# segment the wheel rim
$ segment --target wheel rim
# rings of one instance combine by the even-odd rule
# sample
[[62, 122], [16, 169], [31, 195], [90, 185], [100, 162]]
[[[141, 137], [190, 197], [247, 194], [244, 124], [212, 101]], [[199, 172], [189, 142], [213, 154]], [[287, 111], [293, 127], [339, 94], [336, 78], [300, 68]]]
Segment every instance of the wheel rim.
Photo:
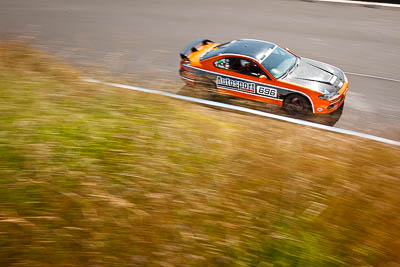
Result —
[[302, 100], [298, 97], [295, 97], [291, 98], [289, 103], [287, 104], [287, 108], [290, 112], [295, 113], [303, 113], [305, 110], [305, 106]]

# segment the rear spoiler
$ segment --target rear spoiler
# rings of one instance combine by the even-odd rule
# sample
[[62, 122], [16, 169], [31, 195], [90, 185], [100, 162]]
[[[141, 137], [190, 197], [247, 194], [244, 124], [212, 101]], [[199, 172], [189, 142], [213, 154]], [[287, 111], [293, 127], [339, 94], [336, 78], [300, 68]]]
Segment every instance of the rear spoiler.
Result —
[[184, 60], [189, 60], [188, 57], [191, 53], [198, 51], [198, 50], [201, 46], [206, 45], [210, 43], [213, 43], [213, 41], [206, 39], [200, 38], [191, 43], [180, 52], [180, 57]]

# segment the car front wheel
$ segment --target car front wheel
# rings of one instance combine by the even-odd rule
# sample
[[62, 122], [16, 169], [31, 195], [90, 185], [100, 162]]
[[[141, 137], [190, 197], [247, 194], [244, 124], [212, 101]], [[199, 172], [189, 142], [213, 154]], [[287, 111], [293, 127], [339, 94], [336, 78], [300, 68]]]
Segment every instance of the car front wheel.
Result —
[[296, 94], [292, 94], [285, 98], [284, 103], [284, 108], [288, 114], [293, 115], [306, 115], [308, 114], [310, 110], [310, 106], [306, 98], [300, 95]]

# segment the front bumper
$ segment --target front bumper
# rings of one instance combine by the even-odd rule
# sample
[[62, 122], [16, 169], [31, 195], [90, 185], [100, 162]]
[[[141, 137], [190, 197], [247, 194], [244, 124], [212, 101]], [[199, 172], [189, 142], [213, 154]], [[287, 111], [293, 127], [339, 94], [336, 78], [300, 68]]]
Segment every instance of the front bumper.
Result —
[[332, 113], [332, 112], [336, 110], [343, 105], [346, 97], [346, 94], [344, 93], [335, 98], [331, 100], [321, 101], [319, 105], [315, 107], [315, 113], [322, 114]]
[[348, 88], [348, 84], [346, 84], [339, 92], [339, 93], [335, 98], [328, 100], [322, 100], [318, 101], [315, 105], [315, 113], [322, 114], [332, 113], [332, 112], [336, 110], [343, 105], [347, 94]]
[[330, 102], [332, 103], [327, 107], [325, 108], [328, 110], [334, 110], [341, 106], [343, 103], [345, 99], [345, 94], [343, 94], [343, 95], [336, 99]]

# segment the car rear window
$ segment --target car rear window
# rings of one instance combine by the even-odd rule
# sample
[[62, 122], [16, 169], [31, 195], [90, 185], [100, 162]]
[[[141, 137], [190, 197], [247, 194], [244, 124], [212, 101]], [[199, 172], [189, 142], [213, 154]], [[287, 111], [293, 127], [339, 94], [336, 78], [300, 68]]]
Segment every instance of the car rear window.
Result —
[[204, 60], [216, 56], [220, 55], [224, 50], [230, 43], [230, 42], [222, 44], [221, 44], [215, 47], [209, 51], [200, 58], [200, 60]]

